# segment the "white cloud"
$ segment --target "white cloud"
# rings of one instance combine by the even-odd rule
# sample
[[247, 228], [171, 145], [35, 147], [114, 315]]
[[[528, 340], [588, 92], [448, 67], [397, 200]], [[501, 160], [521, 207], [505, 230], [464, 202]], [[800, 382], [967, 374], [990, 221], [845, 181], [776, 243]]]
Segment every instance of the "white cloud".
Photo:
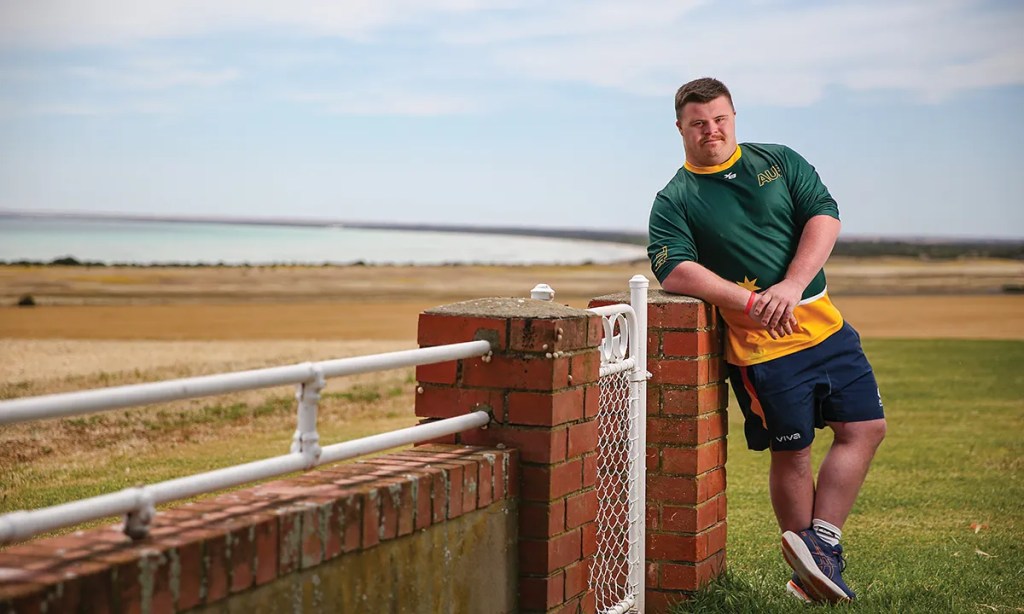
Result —
[[133, 115], [173, 115], [180, 111], [177, 107], [164, 101], [147, 100], [110, 104], [85, 101], [67, 102], [33, 102], [0, 100], [0, 118], [39, 117], [91, 117]]
[[[703, 75], [720, 76], [746, 95], [746, 99], [768, 104], [803, 105], [817, 101], [828, 86], [868, 89], [902, 90], [925, 101], [942, 100], [959, 91], [991, 86], [1024, 84], [1024, 38], [1019, 34], [1024, 23], [1024, 6], [994, 7], [982, 11], [979, 2], [917, 2], [894, 3], [876, 2], [834, 5], [694, 6], [663, 17], [656, 28], [626, 21], [621, 28], [565, 37], [535, 38], [537, 31], [556, 32], [562, 15], [552, 15], [545, 28], [524, 28], [512, 23], [504, 33], [489, 33], [496, 38], [515, 42], [495, 51], [496, 59], [506, 68], [526, 76], [556, 81], [572, 81], [643, 95], [663, 95], [687, 79]], [[480, 39], [450, 35], [451, 40], [483, 45]], [[565, 31], [572, 31], [572, 24], [564, 23]]]
[[71, 76], [93, 81], [102, 85], [134, 90], [159, 90], [180, 87], [213, 87], [236, 80], [240, 75], [238, 70], [231, 68], [209, 68], [178, 60], [149, 59], [151, 60], [133, 60], [121, 67], [80, 66], [69, 69]]
[[389, 24], [404, 23], [430, 13], [458, 13], [480, 9], [479, 3], [471, 0], [343, 0], [302, 0], [287, 2], [276, 0], [179, 0], [171, 2], [158, 0], [0, 0], [0, 40], [7, 44], [59, 47], [86, 45], [113, 45], [141, 40], [189, 37], [236, 31], [291, 30], [297, 33], [362, 38]]
[[[993, 86], [1024, 85], [1024, 5], [983, 0], [867, 0], [833, 3], [756, 0], [642, 0], [626, 3], [616, 0], [345, 0], [302, 0], [285, 3], [275, 0], [180, 0], [172, 3], [150, 0], [0, 0], [0, 45], [69, 47], [118, 45], [154, 39], [196, 39], [235, 33], [285, 39], [296, 63], [324, 57], [323, 51], [303, 44], [324, 37], [370, 42], [358, 64], [377, 72], [382, 82], [403, 81], [416, 66], [430, 66], [431, 78], [456, 85], [459, 95], [437, 90], [421, 107], [436, 115], [483, 106], [464, 99], [481, 75], [511, 83], [534, 81], [583, 84], [644, 96], [664, 96], [688, 78], [708, 74], [724, 78], [746, 104], [805, 105], [818, 101], [829, 88], [902, 93], [926, 102], [943, 101], [960, 92]], [[175, 66], [86, 69], [78, 75], [139, 89], [219, 85], [240, 77], [236, 69], [183, 64]], [[370, 107], [410, 112], [414, 106], [367, 93], [370, 104], [348, 98], [330, 106], [339, 112]], [[381, 56], [410, 60], [377, 64]]]
[[284, 98], [296, 102], [310, 104], [329, 114], [377, 116], [394, 115], [422, 117], [463, 114], [476, 112], [480, 109], [471, 99], [452, 95], [423, 92], [411, 92], [403, 90], [375, 87], [366, 89], [329, 93], [291, 93]]

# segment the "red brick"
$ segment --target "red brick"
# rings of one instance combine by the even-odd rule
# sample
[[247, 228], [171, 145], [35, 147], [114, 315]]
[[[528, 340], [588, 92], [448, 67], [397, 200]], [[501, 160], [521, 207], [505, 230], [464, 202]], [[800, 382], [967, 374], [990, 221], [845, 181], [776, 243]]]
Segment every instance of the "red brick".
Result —
[[695, 503], [707, 501], [724, 492], [726, 487], [726, 476], [724, 468], [720, 468], [697, 477], [696, 482], [697, 487]]
[[255, 535], [250, 518], [244, 522], [240, 522], [229, 534], [230, 544], [230, 581], [229, 592], [234, 593], [243, 591], [253, 586], [255, 579], [255, 571], [253, 565], [256, 553]]
[[547, 540], [534, 540], [520, 539], [519, 544], [519, 550], [520, 572], [527, 574], [549, 574], [574, 562], [580, 560], [581, 556], [582, 538], [581, 529], [577, 529]]
[[724, 384], [718, 383], [699, 388], [679, 389], [666, 389], [664, 393], [663, 410], [665, 414], [695, 416], [725, 409], [728, 401], [728, 387]]
[[717, 501], [708, 501], [695, 506], [681, 506], [665, 505], [662, 509], [661, 527], [664, 531], [694, 533], [703, 531], [715, 524], [718, 520], [717, 515]]
[[677, 591], [673, 591], [653, 590], [649, 589], [645, 591], [645, 606], [647, 611], [653, 613], [663, 613], [672, 612], [680, 602], [685, 600], [686, 595]]
[[648, 327], [655, 329], [694, 329], [707, 327], [711, 320], [708, 305], [697, 299], [692, 299], [692, 301], [667, 303], [649, 303], [648, 316]]
[[[365, 550], [377, 545], [380, 540], [380, 529], [381, 499], [377, 490], [372, 489], [361, 493], [361, 507], [362, 511], [361, 526], [361, 549]], [[283, 568], [280, 573], [284, 576]]]
[[520, 537], [535, 538], [548, 538], [562, 533], [566, 530], [565, 521], [565, 498], [554, 501], [537, 503], [531, 502], [524, 502], [520, 504], [519, 513], [519, 525]]
[[716, 348], [717, 335], [709, 331], [693, 332], [684, 332], [666, 331], [662, 333], [663, 355], [669, 357], [696, 357], [711, 354]]
[[649, 357], [659, 357], [664, 355], [661, 349], [661, 332], [657, 330], [649, 330], [647, 337], [647, 349]]
[[726, 547], [727, 533], [727, 523], [723, 521], [712, 527], [704, 534], [706, 541], [706, 551], [708, 556], [720, 551], [724, 551]]
[[546, 466], [526, 465], [522, 467], [522, 499], [526, 501], [550, 501], [564, 496], [582, 488], [582, 476], [583, 462], [581, 458], [558, 465]]
[[656, 475], [648, 475], [647, 480], [647, 495], [649, 500], [665, 503], [673, 503], [696, 504], [699, 479], [690, 477], [680, 477]]
[[[203, 542], [199, 540], [188, 540], [178, 546], [174, 551], [178, 561], [179, 577], [178, 596], [176, 606], [178, 610], [186, 610], [194, 607], [202, 603]], [[273, 549], [273, 568], [276, 576], [277, 556], [276, 531]], [[102, 611], [102, 608], [89, 607], [85, 609]], [[99, 583], [93, 581], [89, 583], [94, 587]], [[273, 524], [276, 530], [276, 518]], [[261, 535], [257, 532], [257, 538]]]
[[560, 427], [553, 429], [531, 429], [491, 427], [489, 435], [493, 441], [501, 441], [507, 446], [515, 448], [519, 451], [522, 461], [536, 463], [553, 463], [565, 460], [567, 456], [568, 432], [567, 427]]
[[647, 543], [646, 551], [648, 559], [675, 561], [692, 561], [697, 560], [697, 536], [687, 535], [669, 534], [650, 531], [646, 533]]
[[480, 358], [472, 358], [463, 360], [463, 386], [476, 387], [544, 391], [558, 390], [568, 386], [569, 365], [570, 359], [567, 355], [556, 358], [547, 358], [542, 355], [507, 356], [500, 354], [494, 354], [487, 363]]
[[519, 607], [532, 610], [546, 610], [563, 602], [565, 578], [562, 570], [544, 577], [521, 577], [519, 585]]
[[[206, 592], [205, 597], [205, 604], [213, 603], [227, 596], [229, 589], [227, 541], [227, 535], [208, 538], [204, 544], [204, 571]], [[301, 528], [301, 522], [299, 514], [290, 514], [295, 524], [296, 536]], [[298, 551], [296, 547], [295, 553], [296, 557], [289, 572], [296, 570], [298, 566]], [[284, 568], [283, 562], [279, 562], [279, 567]]]
[[587, 590], [589, 585], [589, 577], [592, 559], [587, 558], [565, 568], [565, 575], [564, 598], [568, 600], [579, 595]]
[[[258, 585], [265, 584], [277, 578], [277, 572], [279, 559], [278, 544], [279, 537], [278, 528], [278, 516], [270, 515], [253, 526], [254, 534], [255, 559], [254, 562], [255, 572], [254, 582]], [[187, 569], [183, 560], [181, 566], [182, 570]], [[185, 605], [179, 605], [180, 609], [185, 609]]]
[[[588, 347], [598, 346], [601, 342], [603, 338], [603, 334], [604, 330], [603, 326], [602, 317], [595, 314], [588, 317], [587, 332], [587, 343]], [[594, 307], [599, 305], [590, 305]]]
[[566, 528], [571, 529], [589, 522], [593, 522], [596, 518], [598, 507], [598, 495], [597, 490], [590, 490], [577, 495], [567, 496], [566, 503]]
[[448, 384], [456, 384], [458, 373], [458, 361], [453, 360], [439, 363], [435, 363], [417, 366], [415, 373], [416, 380], [421, 383]]
[[514, 319], [510, 321], [510, 330], [509, 349], [514, 351], [537, 352], [550, 352], [566, 350], [574, 350], [588, 347], [588, 325], [590, 318], [586, 317], [542, 319]]
[[650, 417], [647, 421], [647, 444], [653, 444], [696, 445], [698, 438], [698, 423], [694, 420], [683, 418], [666, 418]]
[[647, 390], [646, 415], [651, 416], [662, 414], [662, 391], [664, 387], [660, 385], [648, 385]]
[[597, 523], [589, 523], [582, 526], [580, 529], [582, 540], [582, 556], [585, 558], [593, 556], [597, 551]]
[[663, 562], [659, 566], [660, 573], [657, 586], [663, 589], [671, 589], [692, 592], [696, 591], [699, 587], [697, 580], [697, 567], [693, 564]]
[[599, 436], [599, 423], [596, 419], [590, 421], [578, 423], [568, 426], [568, 442], [567, 457], [570, 458], [576, 457], [586, 453], [596, 452], [598, 448]]
[[660, 513], [660, 508], [656, 501], [654, 505], [647, 505], [645, 510], [646, 526], [647, 530], [656, 531], [661, 530]]
[[493, 480], [493, 457], [489, 458], [482, 454], [478, 462], [479, 474], [477, 484], [477, 504], [479, 508], [489, 506], [494, 500], [493, 495], [494, 491]]
[[417, 341], [420, 346], [432, 346], [471, 341], [484, 338], [491, 340], [495, 350], [507, 348], [507, 320], [503, 318], [479, 318], [441, 314], [421, 313], [419, 316]]
[[599, 379], [600, 373], [600, 363], [601, 361], [600, 352], [596, 349], [574, 353], [571, 357], [570, 364], [570, 373], [573, 379], [572, 383], [578, 385], [595, 382]]
[[558, 392], [552, 393], [522, 392], [510, 391], [508, 399], [508, 410], [507, 423], [517, 425], [555, 426], [578, 420], [584, 416], [584, 390], [582, 386]]
[[697, 472], [698, 449], [691, 447], [679, 448], [669, 447], [661, 448], [662, 472], [666, 474], [684, 475], [695, 476]]
[[652, 375], [649, 383], [655, 385], [674, 385], [697, 386], [708, 382], [708, 359], [657, 358], [649, 360], [648, 369]]
[[645, 463], [647, 472], [658, 472], [660, 469], [660, 457], [659, 452], [662, 448], [658, 447], [649, 447], [646, 448], [646, 458]]
[[584, 386], [585, 390], [584, 407], [584, 417], [588, 419], [596, 417], [600, 411], [600, 388], [599, 384], [588, 384]]
[[427, 384], [419, 387], [423, 390], [415, 395], [415, 413], [418, 417], [435, 418], [447, 418], [459, 416], [481, 409], [490, 409], [496, 420], [500, 422], [504, 420], [504, 392], [496, 390], [472, 389]]
[[466, 513], [477, 509], [478, 502], [479, 465], [476, 461], [464, 465], [463, 476], [463, 512]]
[[597, 467], [598, 461], [597, 454], [596, 453], [583, 456], [583, 481], [582, 486], [585, 488], [595, 486], [597, 482]]

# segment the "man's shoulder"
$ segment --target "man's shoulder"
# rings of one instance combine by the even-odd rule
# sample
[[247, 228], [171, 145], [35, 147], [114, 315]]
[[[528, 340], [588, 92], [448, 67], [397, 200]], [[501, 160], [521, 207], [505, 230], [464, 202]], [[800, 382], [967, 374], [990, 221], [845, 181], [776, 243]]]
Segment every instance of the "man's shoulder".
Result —
[[741, 143], [740, 146], [742, 152], [746, 155], [752, 154], [764, 157], [770, 157], [787, 156], [795, 152], [789, 147], [783, 144], [769, 143]]
[[684, 167], [680, 167], [664, 187], [658, 192], [658, 196], [674, 199], [685, 193], [689, 182], [689, 173], [686, 172]]

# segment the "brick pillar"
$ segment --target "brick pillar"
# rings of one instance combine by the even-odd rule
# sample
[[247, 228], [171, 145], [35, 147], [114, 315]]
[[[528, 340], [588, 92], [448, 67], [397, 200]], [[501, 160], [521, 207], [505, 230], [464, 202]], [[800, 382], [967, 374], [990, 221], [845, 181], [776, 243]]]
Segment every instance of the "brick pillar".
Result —
[[[647, 387], [647, 451], [646, 608], [651, 613], [665, 612], [669, 604], [683, 599], [725, 570], [726, 511], [725, 474], [728, 392], [722, 350], [722, 333], [714, 307], [697, 299], [653, 290], [649, 293], [648, 320], [648, 369], [652, 375]], [[627, 293], [594, 298], [591, 307], [630, 301]]]
[[595, 552], [597, 413], [600, 358], [597, 348], [601, 335], [601, 319], [585, 311], [543, 301], [510, 298], [476, 300], [435, 308], [420, 314], [418, 342], [423, 347], [481, 339], [492, 341], [494, 355], [417, 368], [416, 416], [426, 419], [453, 417], [485, 406], [493, 412], [494, 420], [488, 428], [454, 435], [446, 443], [495, 446], [501, 444], [518, 450], [520, 463], [519, 506], [519, 612], [595, 612], [594, 592], [588, 589], [589, 568]]

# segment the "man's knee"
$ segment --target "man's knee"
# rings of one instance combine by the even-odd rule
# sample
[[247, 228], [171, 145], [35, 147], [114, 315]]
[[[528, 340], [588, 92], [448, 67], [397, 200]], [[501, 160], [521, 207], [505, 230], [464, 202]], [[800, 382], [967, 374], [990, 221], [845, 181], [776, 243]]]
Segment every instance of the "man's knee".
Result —
[[878, 447], [885, 437], [887, 430], [886, 419], [878, 419], [859, 422], [837, 423], [829, 423], [835, 434], [835, 443], [857, 445], [874, 449]]
[[771, 463], [773, 471], [778, 472], [782, 472], [794, 475], [811, 474], [811, 450], [809, 446], [799, 450], [771, 450]]

